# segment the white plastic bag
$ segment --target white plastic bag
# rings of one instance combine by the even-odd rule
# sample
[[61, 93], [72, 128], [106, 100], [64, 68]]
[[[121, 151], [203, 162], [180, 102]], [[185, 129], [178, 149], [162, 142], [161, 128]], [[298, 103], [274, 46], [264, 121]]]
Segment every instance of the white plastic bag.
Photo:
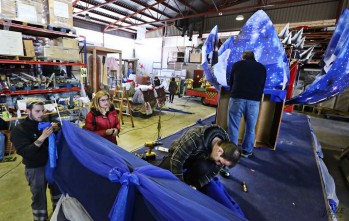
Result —
[[56, 208], [50, 220], [51, 221], [60, 221], [57, 219], [60, 209], [62, 208], [63, 213], [66, 219], [70, 220], [71, 221], [93, 221], [93, 220], [88, 213], [76, 198], [70, 197], [67, 193], [66, 196], [65, 197], [63, 193], [60, 199], [57, 204]]

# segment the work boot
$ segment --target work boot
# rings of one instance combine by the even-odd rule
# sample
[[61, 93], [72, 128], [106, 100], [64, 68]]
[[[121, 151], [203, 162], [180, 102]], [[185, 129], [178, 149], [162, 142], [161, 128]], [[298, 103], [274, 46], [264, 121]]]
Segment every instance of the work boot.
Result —
[[253, 152], [248, 152], [243, 150], [241, 154], [241, 157], [246, 158], [251, 158], [253, 156]]

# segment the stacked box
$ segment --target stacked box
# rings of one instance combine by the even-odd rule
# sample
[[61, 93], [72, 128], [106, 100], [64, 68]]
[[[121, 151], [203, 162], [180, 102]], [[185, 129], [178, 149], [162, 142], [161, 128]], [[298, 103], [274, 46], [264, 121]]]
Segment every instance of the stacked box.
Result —
[[42, 0], [16, 0], [16, 20], [23, 21], [23, 22], [39, 24], [44, 24], [43, 21], [43, 5]]
[[0, 0], [0, 18], [3, 19], [15, 19], [16, 17], [16, 2], [14, 1], [4, 0]]
[[23, 50], [22, 33], [18, 32], [4, 30], [0, 30], [0, 54], [5, 55], [11, 55], [16, 56], [18, 55], [23, 56]]
[[63, 60], [70, 61], [75, 61], [73, 62], [81, 61], [81, 58], [79, 53], [79, 49], [63, 49]]
[[71, 28], [73, 27], [73, 14], [72, 1], [68, 0], [48, 0], [48, 24], [52, 26], [58, 27]]
[[73, 38], [60, 37], [56, 39], [53, 39], [53, 45], [56, 46], [60, 46], [66, 49], [79, 49], [78, 40]]
[[33, 42], [33, 40], [23, 40], [24, 52], [25, 56], [35, 57], [35, 52]]
[[81, 60], [79, 52], [79, 49], [66, 49], [62, 47], [58, 46], [41, 46], [39, 49], [38, 57], [41, 58], [51, 60], [71, 61], [75, 61], [73, 62], [79, 61]]

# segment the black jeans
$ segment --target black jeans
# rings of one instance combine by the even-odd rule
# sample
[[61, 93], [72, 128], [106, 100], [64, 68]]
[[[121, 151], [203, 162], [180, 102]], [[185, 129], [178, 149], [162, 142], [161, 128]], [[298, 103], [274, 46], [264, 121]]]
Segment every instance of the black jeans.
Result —
[[170, 97], [169, 98], [171, 103], [173, 103], [174, 95], [176, 94], [170, 94]]

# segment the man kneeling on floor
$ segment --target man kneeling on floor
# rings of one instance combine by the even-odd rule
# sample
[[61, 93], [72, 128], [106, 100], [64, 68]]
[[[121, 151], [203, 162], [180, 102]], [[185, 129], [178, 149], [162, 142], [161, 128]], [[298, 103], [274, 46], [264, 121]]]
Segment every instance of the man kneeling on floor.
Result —
[[223, 204], [243, 217], [245, 217], [241, 209], [237, 204], [225, 190], [223, 185], [221, 184], [216, 176], [224, 166], [231, 168], [235, 166], [240, 158], [241, 154], [236, 145], [229, 141], [229, 136], [222, 128], [216, 125], [209, 125], [205, 126], [202, 126], [190, 128], [179, 138], [172, 143], [168, 154], [159, 165], [159, 167], [169, 170], [181, 180], [191, 186]]

